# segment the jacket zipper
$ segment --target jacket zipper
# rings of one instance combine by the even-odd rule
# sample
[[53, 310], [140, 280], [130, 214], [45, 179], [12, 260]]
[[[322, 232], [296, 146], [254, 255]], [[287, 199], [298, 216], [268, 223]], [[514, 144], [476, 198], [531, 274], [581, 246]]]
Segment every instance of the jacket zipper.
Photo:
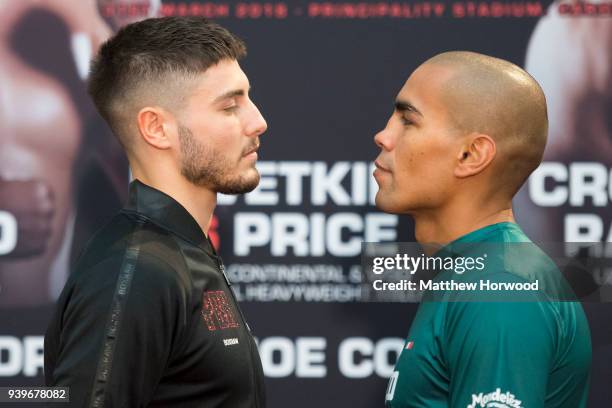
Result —
[[260, 407], [259, 401], [260, 401], [259, 389], [257, 381], [257, 375], [253, 358], [253, 337], [251, 329], [240, 307], [232, 287], [231, 281], [229, 279], [225, 271], [225, 268], [222, 260], [219, 255], [215, 254], [216, 261], [219, 268], [224, 278], [230, 292], [235, 305], [243, 322], [247, 329], [247, 333], [250, 337], [249, 342], [249, 357], [252, 375], [252, 383], [256, 397], [255, 399], [256, 407]]

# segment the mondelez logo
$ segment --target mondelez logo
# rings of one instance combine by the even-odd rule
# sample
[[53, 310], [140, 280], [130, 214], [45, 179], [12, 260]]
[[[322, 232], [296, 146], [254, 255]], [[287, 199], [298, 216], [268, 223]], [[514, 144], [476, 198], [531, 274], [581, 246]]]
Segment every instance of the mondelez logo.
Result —
[[493, 392], [485, 394], [481, 393], [477, 394], [472, 394], [472, 403], [465, 408], [476, 408], [478, 407], [483, 408], [487, 407], [510, 408], [524, 408], [521, 404], [521, 400], [516, 399], [515, 395], [509, 392], [502, 393], [500, 388], [498, 388]]

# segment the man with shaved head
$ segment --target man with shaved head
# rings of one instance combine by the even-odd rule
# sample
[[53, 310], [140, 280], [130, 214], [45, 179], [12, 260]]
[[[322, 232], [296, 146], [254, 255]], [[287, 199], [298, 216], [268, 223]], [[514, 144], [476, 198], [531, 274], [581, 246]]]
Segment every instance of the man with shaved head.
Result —
[[[374, 138], [381, 151], [376, 161], [374, 176], [379, 186], [375, 204], [384, 211], [414, 217], [416, 241], [424, 245], [429, 256], [459, 258], [484, 256], [484, 268], [464, 273], [445, 269], [439, 270], [433, 281], [472, 284], [479, 290], [426, 291], [386, 392], [386, 407], [470, 407], [556, 407], [573, 408], [586, 406], [591, 355], [590, 331], [581, 305], [575, 301], [551, 259], [527, 238], [515, 221], [512, 210], [512, 199], [529, 175], [540, 163], [545, 147], [548, 128], [545, 97], [539, 85], [529, 74], [510, 62], [471, 52], [446, 52], [428, 60], [413, 72], [397, 96], [394, 110], [385, 128]], [[491, 282], [499, 287], [525, 289], [490, 292]]]

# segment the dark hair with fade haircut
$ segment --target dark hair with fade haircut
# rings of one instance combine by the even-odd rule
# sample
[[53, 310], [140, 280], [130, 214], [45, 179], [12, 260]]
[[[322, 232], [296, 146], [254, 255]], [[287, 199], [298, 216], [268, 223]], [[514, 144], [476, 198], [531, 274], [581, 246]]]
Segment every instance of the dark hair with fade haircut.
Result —
[[163, 17], [148, 19], [125, 26], [101, 46], [91, 65], [88, 81], [88, 91], [101, 115], [108, 123], [123, 146], [127, 148], [124, 124], [125, 107], [139, 90], [171, 87], [170, 80], [193, 78], [224, 59], [239, 60], [246, 56], [246, 46], [240, 39], [221, 26], [201, 17]]

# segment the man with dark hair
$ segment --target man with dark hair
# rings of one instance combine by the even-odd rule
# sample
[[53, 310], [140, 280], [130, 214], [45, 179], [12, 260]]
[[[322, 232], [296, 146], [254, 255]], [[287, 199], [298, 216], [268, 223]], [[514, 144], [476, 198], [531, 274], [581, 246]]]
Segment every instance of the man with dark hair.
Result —
[[384, 211], [413, 216], [415, 223], [415, 237], [420, 244], [443, 245], [433, 256], [465, 257], [480, 254], [485, 260], [483, 270], [471, 272], [441, 270], [432, 281], [468, 284], [484, 282], [536, 289], [489, 293], [488, 289], [426, 292], [410, 329], [405, 347], [399, 357], [386, 394], [387, 407], [462, 407], [556, 407], [573, 408], [586, 406], [591, 355], [590, 332], [582, 307], [570, 294], [551, 259], [525, 236], [513, 218], [512, 199], [529, 175], [540, 164], [546, 141], [548, 124], [544, 94], [535, 80], [519, 67], [504, 60], [470, 52], [447, 52], [431, 58], [413, 72], [397, 96], [394, 111], [385, 128], [374, 137], [380, 149], [374, 175], [379, 186], [375, 203]]
[[45, 373], [47, 385], [70, 387], [70, 406], [86, 407], [263, 407], [265, 403], [262, 368], [255, 343], [231, 289], [221, 261], [206, 234], [216, 202], [216, 193], [242, 194], [256, 188], [260, 178], [255, 166], [260, 137], [268, 125], [249, 97], [249, 81], [237, 62], [246, 54], [244, 43], [226, 30], [202, 18], [165, 18], [146, 20], [126, 26], [102, 46], [92, 65], [88, 88], [97, 107], [125, 148], [133, 175], [127, 206], [87, 244], [61, 295], [45, 339]]

